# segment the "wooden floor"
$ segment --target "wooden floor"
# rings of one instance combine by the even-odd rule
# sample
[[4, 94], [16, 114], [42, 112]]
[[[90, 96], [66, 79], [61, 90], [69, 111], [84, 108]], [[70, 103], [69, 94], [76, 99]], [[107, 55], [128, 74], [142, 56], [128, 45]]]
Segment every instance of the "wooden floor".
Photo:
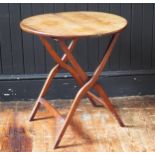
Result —
[[[43, 109], [39, 112], [37, 116], [38, 120], [33, 122], [28, 122], [28, 117], [33, 106], [33, 101], [27, 102], [22, 101], [10, 102], [0, 102], [0, 151], [68, 151], [155, 151], [155, 96], [146, 96], [144, 97], [133, 97], [113, 98], [111, 99], [113, 103], [118, 110], [121, 116], [127, 127], [123, 128], [119, 127], [116, 121], [106, 109], [102, 107], [98, 108], [94, 108], [86, 99], [82, 101], [80, 106], [77, 111], [73, 121], [71, 125], [67, 130], [64, 136], [59, 149], [53, 150], [52, 147], [57, 133], [62, 123], [62, 120], [57, 120], [52, 117]], [[61, 113], [65, 115], [68, 109], [71, 102], [70, 100], [58, 100], [54, 101], [55, 105], [60, 109]], [[39, 119], [43, 116], [45, 116], [44, 119]]]

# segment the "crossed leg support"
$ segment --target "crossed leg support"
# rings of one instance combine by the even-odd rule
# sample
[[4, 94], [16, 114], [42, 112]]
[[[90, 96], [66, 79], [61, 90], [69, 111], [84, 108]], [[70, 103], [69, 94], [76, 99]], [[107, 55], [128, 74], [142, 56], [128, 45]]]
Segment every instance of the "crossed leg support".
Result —
[[[45, 96], [48, 89], [52, 81], [55, 76], [62, 68], [66, 70], [71, 73], [71, 74], [77, 82], [81, 87], [74, 99], [70, 110], [60, 131], [56, 139], [56, 141], [53, 148], [57, 148], [65, 132], [67, 127], [70, 123], [75, 112], [83, 96], [86, 95], [94, 106], [98, 105], [96, 103], [98, 102], [103, 105], [108, 109], [109, 109], [116, 119], [120, 125], [120, 126], [124, 127], [124, 124], [116, 111], [113, 107], [108, 97], [103, 89], [97, 81], [107, 62], [109, 58], [117, 40], [119, 33], [115, 33], [117, 34], [114, 34], [108, 46], [106, 53], [101, 62], [95, 71], [92, 77], [92, 78], [89, 79], [87, 75], [77, 62], [71, 53], [75, 47], [78, 40], [79, 39], [73, 39], [69, 46], [70, 47], [67, 47], [63, 39], [57, 39], [58, 42], [61, 48], [64, 53], [64, 57], [60, 58], [55, 51], [46, 38], [42, 36], [38, 36], [50, 54], [57, 64], [51, 71], [48, 76], [48, 77], [38, 98], [30, 116], [30, 121], [34, 120], [35, 115], [38, 110], [40, 106], [40, 104], [43, 104], [47, 110], [51, 112], [56, 117], [61, 117], [61, 114], [43, 98]], [[89, 91], [91, 88], [95, 89], [98, 94], [101, 97], [98, 97]], [[68, 61], [71, 63], [71, 67], [65, 62]]]

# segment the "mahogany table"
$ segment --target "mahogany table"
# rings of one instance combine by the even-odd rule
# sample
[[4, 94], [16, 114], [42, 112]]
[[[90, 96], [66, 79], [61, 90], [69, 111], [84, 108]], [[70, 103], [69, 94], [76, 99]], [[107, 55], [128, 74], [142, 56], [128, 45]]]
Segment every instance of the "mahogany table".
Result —
[[[25, 19], [21, 21], [20, 25], [21, 29], [27, 32], [32, 33], [38, 36], [45, 47], [51, 56], [57, 64], [53, 67], [48, 76], [38, 98], [30, 116], [30, 121], [34, 120], [34, 118], [41, 104], [50, 112], [56, 117], [62, 117], [58, 110], [44, 98], [52, 81], [56, 74], [62, 69], [67, 70], [73, 77], [80, 87], [74, 99], [70, 109], [66, 117], [54, 144], [54, 148], [57, 148], [65, 132], [67, 127], [70, 123], [75, 112], [83, 96], [86, 94], [93, 106], [97, 106], [97, 103], [104, 105], [114, 116], [120, 125], [120, 126], [124, 127], [125, 126], [117, 112], [112, 105], [109, 99], [104, 90], [101, 86], [98, 81], [97, 81], [107, 62], [110, 56], [118, 38], [121, 31], [126, 27], [127, 23], [126, 19], [116, 15], [107, 13], [100, 12], [78, 11], [73, 12], [68, 12], [52, 13], [33, 16]], [[72, 52], [76, 45], [79, 39], [83, 37], [99, 37], [107, 35], [111, 35], [112, 35], [111, 39], [108, 45], [106, 52], [97, 68], [93, 74], [93, 75], [90, 79], [85, 72], [73, 56]], [[61, 59], [49, 41], [49, 39], [55, 40], [59, 45], [61, 49], [64, 54]], [[93, 88], [97, 92], [98, 97], [89, 90]], [[71, 40], [71, 41], [68, 47], [65, 43], [66, 40]]]

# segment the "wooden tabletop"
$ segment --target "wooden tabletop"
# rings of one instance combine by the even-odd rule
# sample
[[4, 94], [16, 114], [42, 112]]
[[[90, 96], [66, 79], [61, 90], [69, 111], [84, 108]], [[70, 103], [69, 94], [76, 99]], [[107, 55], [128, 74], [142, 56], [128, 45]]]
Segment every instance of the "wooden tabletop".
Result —
[[24, 31], [31, 33], [44, 35], [53, 37], [57, 38], [61, 37], [62, 38], [83, 37], [88, 36], [98, 36], [102, 35], [111, 34], [119, 31], [126, 27], [127, 23], [127, 20], [120, 16], [112, 14], [100, 12], [80, 11], [76, 11], [74, 12], [66, 12], [54, 13], [38, 15], [27, 18], [21, 21], [20, 26]]

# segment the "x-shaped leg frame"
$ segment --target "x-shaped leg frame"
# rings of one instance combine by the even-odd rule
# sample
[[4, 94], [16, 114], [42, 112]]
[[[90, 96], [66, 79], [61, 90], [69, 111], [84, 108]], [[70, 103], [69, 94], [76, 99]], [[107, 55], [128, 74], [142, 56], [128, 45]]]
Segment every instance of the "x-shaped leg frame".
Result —
[[[113, 35], [111, 40], [108, 45], [107, 50], [101, 62], [90, 79], [88, 77], [84, 70], [82, 69], [74, 57], [73, 58], [72, 52], [76, 45], [78, 40], [78, 38], [74, 38], [71, 42], [69, 46], [67, 47], [64, 39], [61, 39], [57, 38], [56, 41], [58, 41], [60, 47], [64, 53], [63, 57], [61, 59], [58, 55], [50, 43], [49, 43], [47, 38], [43, 36], [39, 36], [40, 39], [43, 44], [44, 45], [51, 56], [55, 61], [57, 64], [50, 72], [43, 87], [34, 107], [31, 113], [30, 117], [30, 121], [34, 120], [34, 118], [41, 104], [51, 113], [52, 113], [54, 117], [58, 117], [62, 118], [62, 117], [58, 110], [55, 108], [46, 100], [44, 98], [53, 79], [58, 72], [62, 69], [64, 69], [68, 71], [73, 77], [77, 82], [81, 88], [80, 89], [76, 95], [74, 99], [70, 109], [59, 133], [57, 136], [56, 141], [53, 148], [57, 148], [67, 128], [67, 127], [71, 122], [73, 116], [79, 104], [81, 99], [86, 95], [94, 106], [98, 105], [95, 103], [99, 103], [105, 106], [114, 116], [120, 125], [120, 126], [124, 127], [125, 126], [120, 117], [112, 105], [108, 97], [105, 92], [101, 86], [97, 81], [107, 62], [111, 54], [116, 42], [118, 37], [119, 37], [119, 32], [117, 32], [117, 33]], [[88, 90], [92, 88], [97, 92], [100, 97], [97, 96]], [[69, 65], [65, 62], [70, 62], [71, 65]]]

